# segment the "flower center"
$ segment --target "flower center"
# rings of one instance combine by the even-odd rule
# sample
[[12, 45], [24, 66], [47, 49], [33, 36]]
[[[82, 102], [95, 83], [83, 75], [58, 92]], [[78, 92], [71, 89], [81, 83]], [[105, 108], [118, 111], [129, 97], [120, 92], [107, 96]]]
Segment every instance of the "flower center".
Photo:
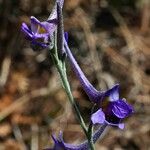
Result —
[[46, 29], [43, 27], [39, 25], [38, 26], [38, 33], [41, 34], [47, 33]]
[[114, 124], [118, 124], [120, 121], [120, 120], [117, 116], [116, 117], [112, 111], [113, 106], [113, 102], [110, 102], [109, 97], [104, 98], [103, 100], [99, 105], [100, 108], [102, 108], [102, 110], [104, 113], [107, 121]]

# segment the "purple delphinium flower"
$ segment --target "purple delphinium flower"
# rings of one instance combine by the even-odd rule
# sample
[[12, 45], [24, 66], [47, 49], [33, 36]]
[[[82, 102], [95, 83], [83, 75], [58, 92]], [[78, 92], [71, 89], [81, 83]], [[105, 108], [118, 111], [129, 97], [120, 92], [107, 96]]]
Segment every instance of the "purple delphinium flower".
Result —
[[53, 34], [57, 27], [57, 3], [59, 3], [61, 8], [63, 7], [64, 0], [56, 0], [56, 2], [51, 14], [50, 14], [49, 18], [45, 21], [41, 22], [39, 20], [32, 16], [31, 17], [30, 19], [31, 27], [29, 27], [25, 24], [27, 23], [22, 23], [21, 30], [25, 35], [27, 39], [31, 41], [31, 44], [39, 46], [43, 48], [47, 48], [51, 43], [53, 39]]
[[41, 22], [37, 19], [35, 17], [31, 16], [30, 21], [31, 19], [30, 23], [31, 21], [31, 25], [30, 29], [25, 23], [22, 23], [21, 30], [25, 35], [26, 38], [31, 41], [31, 44], [40, 46], [44, 48], [48, 47], [49, 43], [50, 39], [51, 41], [50, 36], [51, 38], [54, 31], [54, 25], [56, 25], [56, 21], [52, 20], [54, 21], [50, 23], [48, 22]]
[[[65, 143], [63, 139], [63, 135], [61, 131], [58, 138], [57, 138], [54, 136], [52, 136], [53, 142], [54, 140], [54, 144], [53, 148], [47, 148], [44, 150], [88, 150], [89, 148], [88, 141], [86, 140], [80, 144], [76, 144], [75, 146], [75, 144], [71, 144]], [[99, 138], [101, 136], [107, 125], [105, 122], [103, 125], [98, 128], [95, 132], [92, 137], [93, 139], [93, 143], [95, 143]]]
[[87, 150], [88, 148], [88, 142], [86, 141], [81, 144], [77, 145], [69, 144], [64, 142], [62, 132], [60, 132], [58, 139], [56, 137], [52, 135], [52, 138], [54, 142], [54, 144], [53, 148], [48, 148], [44, 150]]
[[[93, 123], [94, 124], [99, 123], [101, 124], [105, 122], [106, 123], [110, 125], [117, 126], [120, 128], [124, 128], [124, 124], [120, 122], [127, 117], [133, 112], [133, 108], [123, 99], [120, 99], [119, 96], [119, 85], [117, 84], [110, 89], [105, 91], [100, 91], [96, 90], [93, 86], [88, 80], [85, 76], [75, 59], [70, 50], [66, 41], [65, 42], [65, 49], [72, 67], [82, 86], [84, 90], [88, 96], [91, 101], [95, 103], [100, 105], [100, 109], [92, 115], [91, 119]], [[106, 107], [105, 105], [103, 108], [103, 103], [106, 101], [103, 99], [107, 97], [109, 97], [108, 103]]]
[[119, 85], [118, 85], [109, 90], [105, 92], [105, 96], [108, 96], [109, 98], [108, 103], [105, 107], [101, 106], [101, 108], [93, 114], [92, 115], [91, 119], [93, 123], [94, 124], [98, 123], [100, 124], [104, 122], [105, 122], [110, 125], [114, 126], [118, 126], [121, 129], [125, 128], [124, 127], [124, 123], [120, 122], [124, 119], [133, 113], [133, 109], [132, 106], [127, 103], [125, 99], [120, 99], [119, 96]]

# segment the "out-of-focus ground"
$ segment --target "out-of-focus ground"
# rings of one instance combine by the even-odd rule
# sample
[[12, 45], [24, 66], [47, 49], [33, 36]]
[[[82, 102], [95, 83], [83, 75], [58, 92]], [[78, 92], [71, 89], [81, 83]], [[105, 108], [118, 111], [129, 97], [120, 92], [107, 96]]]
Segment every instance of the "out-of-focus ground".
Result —
[[[139, 0], [135, 1], [127, 0], [112, 0], [108, 1], [104, 0], [65, 0], [64, 15], [64, 21], [65, 31], [69, 32], [69, 44], [80, 65], [92, 83], [99, 89], [106, 89], [110, 87], [115, 83], [120, 83], [121, 87], [121, 97], [125, 97], [134, 107], [135, 111], [133, 115], [125, 121], [126, 126], [124, 130], [120, 130], [115, 128], [109, 128], [103, 138], [96, 145], [96, 150], [150, 150], [150, 0]], [[41, 20], [46, 20], [54, 3], [52, 0], [0, 0], [0, 150], [36, 150], [52, 146], [51, 133], [59, 134], [60, 129], [64, 131], [64, 140], [71, 143], [78, 143], [82, 141], [84, 137], [80, 127], [76, 121], [72, 112], [66, 96], [61, 86], [57, 72], [53, 65], [48, 52], [46, 50], [35, 52], [30, 48], [29, 42], [25, 40], [23, 35], [20, 31], [21, 22], [29, 23], [31, 14]], [[77, 79], [74, 75], [68, 63], [68, 74], [74, 96], [79, 105], [85, 120], [89, 120], [89, 115], [91, 104], [82, 89]]]

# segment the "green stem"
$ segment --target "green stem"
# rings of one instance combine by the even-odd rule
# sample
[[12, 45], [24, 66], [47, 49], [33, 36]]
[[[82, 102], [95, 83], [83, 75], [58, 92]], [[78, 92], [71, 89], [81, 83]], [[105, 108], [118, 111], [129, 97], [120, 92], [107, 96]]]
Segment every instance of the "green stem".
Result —
[[91, 150], [95, 150], [94, 147], [93, 140], [91, 140], [92, 136], [91, 138], [91, 132], [89, 135], [87, 127], [81, 115], [77, 105], [74, 100], [71, 90], [69, 82], [67, 77], [66, 70], [65, 61], [60, 58], [59, 60], [57, 48], [57, 43], [56, 34], [55, 36], [54, 43], [54, 47], [53, 52], [52, 50], [50, 54], [53, 61], [56, 66], [57, 69], [60, 75], [62, 82], [63, 88], [64, 88], [70, 102], [75, 111], [76, 116], [86, 136], [88, 140], [89, 146]]
[[[94, 143], [92, 135], [93, 137], [93, 124], [91, 120], [88, 128], [89, 141], [90, 139], [91, 147], [92, 145], [94, 150]], [[96, 105], [94, 104], [91, 111], [91, 114], [93, 114], [94, 110]]]
[[90, 146], [92, 150], [96, 149], [94, 147], [93, 136], [92, 138], [93, 134], [93, 125], [91, 121], [88, 129], [88, 141], [91, 141], [88, 143], [92, 144]]
[[73, 97], [71, 90], [70, 85], [68, 81], [66, 73], [66, 69], [64, 63], [63, 63], [53, 55], [52, 56], [52, 57], [54, 61], [56, 66], [61, 78], [63, 86], [70, 102], [76, 113], [75, 113], [80, 124], [88, 140], [89, 146], [91, 150], [95, 150], [94, 147], [93, 140], [91, 140], [91, 136], [88, 132], [88, 130], [84, 121], [81, 115], [77, 105], [76, 104]]
[[61, 78], [64, 88], [71, 104], [73, 107], [76, 113], [78, 119], [85, 134], [86, 133], [87, 135], [87, 128], [82, 117], [78, 108], [74, 100], [73, 96], [71, 92], [69, 83], [64, 71], [62, 70], [60, 65], [59, 64], [56, 66]]

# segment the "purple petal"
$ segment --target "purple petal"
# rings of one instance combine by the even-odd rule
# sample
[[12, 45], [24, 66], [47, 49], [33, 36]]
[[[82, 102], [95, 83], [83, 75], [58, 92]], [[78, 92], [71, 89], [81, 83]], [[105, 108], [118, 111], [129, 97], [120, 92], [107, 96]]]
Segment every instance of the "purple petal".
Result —
[[117, 84], [110, 89], [105, 92], [105, 95], [110, 97], [109, 98], [109, 99], [111, 102], [119, 100], [119, 84]]
[[66, 41], [68, 44], [68, 39], [69, 35], [68, 37], [68, 32], [65, 32], [64, 35]]
[[31, 29], [34, 34], [38, 32], [38, 25], [42, 24], [40, 22], [40, 21], [33, 16], [31, 16], [30, 20], [31, 18]]
[[25, 35], [28, 39], [32, 39], [33, 36], [31, 31], [25, 23], [22, 23], [21, 30]]
[[124, 123], [120, 123], [118, 126], [120, 129], [124, 129], [125, 126]]
[[55, 143], [57, 143], [57, 139], [55, 135], [51, 135], [52, 138]]
[[103, 109], [100, 109], [93, 114], [92, 115], [91, 119], [93, 124], [99, 123], [100, 124], [104, 123], [105, 119], [105, 115], [102, 110]]
[[115, 123], [111, 123], [105, 120], [105, 124], [106, 123], [111, 126], [119, 127], [120, 129], [124, 129], [124, 125], [125, 127], [124, 123], [120, 123], [116, 124]]
[[41, 26], [47, 31], [45, 32], [48, 32], [51, 37], [56, 29], [57, 25], [57, 23], [53, 22], [55, 23], [50, 23], [47, 21], [43, 22], [41, 22]]
[[47, 48], [48, 46], [46, 43], [38, 42], [34, 40], [32, 40], [31, 43], [33, 45], [39, 46], [43, 48]]
[[[34, 34], [37, 34], [41, 36], [47, 34], [53, 35], [52, 34], [56, 28], [56, 22], [50, 23], [46, 21], [42, 22], [41, 22], [33, 16], [31, 16], [31, 29]], [[43, 33], [39, 33], [38, 34], [39, 30], [40, 27], [44, 29], [46, 31]]]
[[115, 101], [113, 104], [112, 111], [118, 118], [122, 118], [122, 119], [130, 115], [133, 111], [133, 109], [129, 104], [122, 100], [117, 100], [119, 101]]

